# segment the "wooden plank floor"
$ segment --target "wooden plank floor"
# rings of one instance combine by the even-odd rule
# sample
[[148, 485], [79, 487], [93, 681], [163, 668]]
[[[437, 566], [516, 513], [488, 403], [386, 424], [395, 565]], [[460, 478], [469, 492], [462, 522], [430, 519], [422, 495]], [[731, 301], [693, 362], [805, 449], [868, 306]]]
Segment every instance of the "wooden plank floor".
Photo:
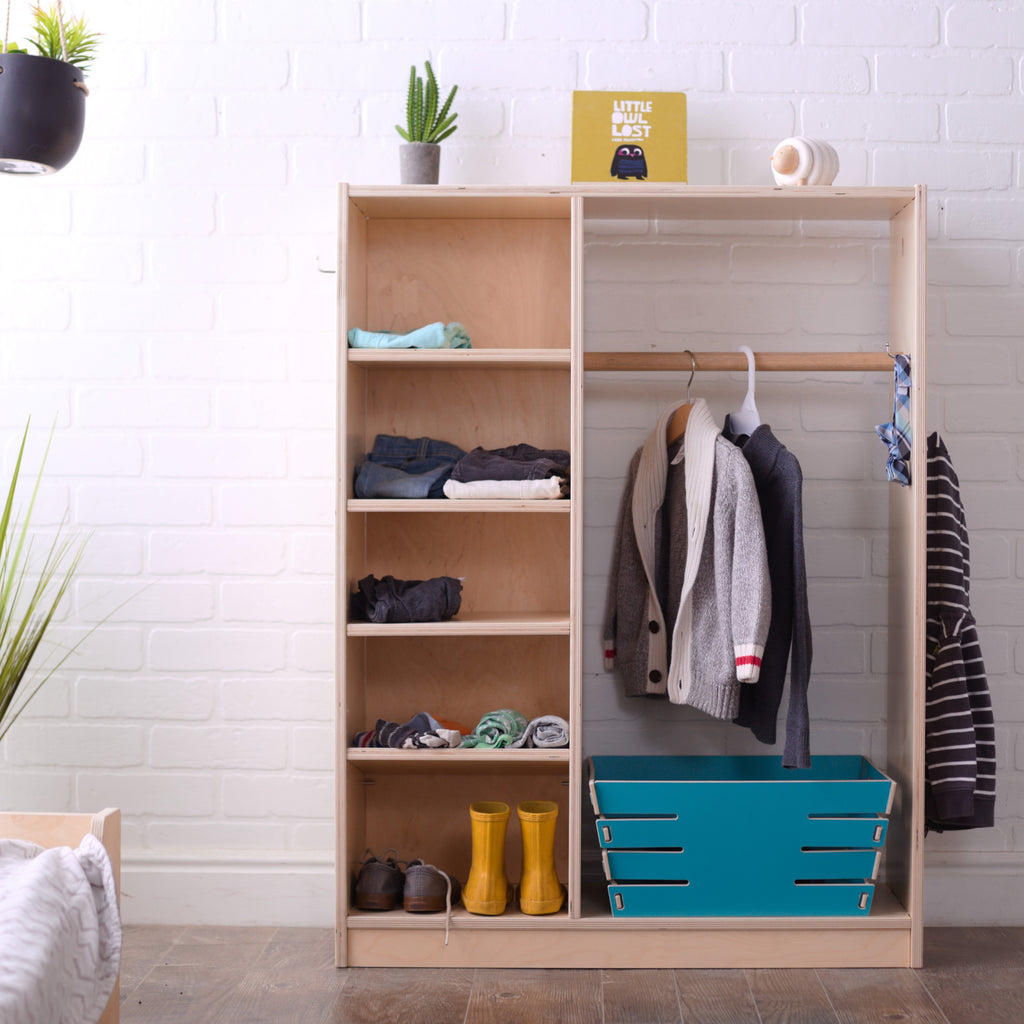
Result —
[[323, 929], [126, 926], [121, 979], [121, 1024], [350, 1024], [392, 1022], [408, 1024], [738, 1024], [1024, 1024], [1024, 928], [934, 928], [925, 930], [925, 967], [921, 970], [469, 970], [336, 969], [333, 964], [333, 932]]

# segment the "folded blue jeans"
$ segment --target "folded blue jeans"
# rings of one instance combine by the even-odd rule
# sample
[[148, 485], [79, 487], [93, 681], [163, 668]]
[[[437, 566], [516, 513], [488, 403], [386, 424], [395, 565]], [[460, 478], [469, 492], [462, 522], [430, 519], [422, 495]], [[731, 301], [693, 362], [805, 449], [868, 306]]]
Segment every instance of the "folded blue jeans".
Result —
[[366, 461], [358, 469], [354, 483], [354, 493], [357, 498], [444, 498], [443, 487], [456, 464], [466, 453], [454, 444], [425, 437], [413, 439], [403, 436], [378, 434]]
[[477, 447], [460, 460], [453, 471], [452, 478], [459, 482], [469, 482], [479, 480], [523, 480], [542, 479], [552, 476], [569, 476], [570, 453], [563, 450], [540, 450], [528, 444], [521, 443], [493, 450], [487, 450]]

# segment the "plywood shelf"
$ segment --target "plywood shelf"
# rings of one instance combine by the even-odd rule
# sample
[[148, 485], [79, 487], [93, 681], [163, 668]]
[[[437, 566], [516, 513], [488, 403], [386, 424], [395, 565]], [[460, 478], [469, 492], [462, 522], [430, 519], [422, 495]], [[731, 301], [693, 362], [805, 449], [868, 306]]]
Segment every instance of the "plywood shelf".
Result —
[[433, 774], [484, 774], [498, 772], [505, 774], [567, 774], [569, 764], [569, 748], [541, 749], [534, 748], [493, 750], [474, 748], [395, 750], [381, 748], [351, 747], [346, 750], [347, 762], [367, 774], [402, 774], [412, 772], [427, 772]]
[[571, 354], [569, 348], [495, 348], [476, 347], [469, 349], [441, 349], [431, 350], [401, 349], [347, 349], [347, 359], [350, 364], [371, 369], [476, 369], [483, 370], [506, 369], [564, 369], [570, 366]]
[[551, 514], [568, 514], [571, 510], [571, 502], [567, 499], [536, 500], [414, 499], [349, 499], [346, 503], [347, 511], [355, 513], [405, 513], [409, 512], [458, 514], [489, 512], [498, 514], [512, 512]]
[[347, 627], [347, 635], [351, 637], [424, 636], [474, 636], [535, 635], [556, 636], [569, 634], [571, 625], [568, 613], [510, 613], [497, 612], [491, 613], [460, 613], [457, 618], [444, 622], [403, 623], [383, 624], [364, 622], [350, 622]]

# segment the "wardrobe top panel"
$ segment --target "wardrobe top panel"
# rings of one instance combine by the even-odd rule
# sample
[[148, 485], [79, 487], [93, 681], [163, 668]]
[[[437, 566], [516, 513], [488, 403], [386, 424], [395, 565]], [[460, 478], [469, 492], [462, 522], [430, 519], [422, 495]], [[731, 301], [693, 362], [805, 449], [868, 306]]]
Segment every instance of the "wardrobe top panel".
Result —
[[663, 219], [742, 220], [889, 220], [916, 198], [916, 186], [890, 187], [789, 186], [785, 187], [707, 187], [628, 182], [619, 184], [582, 184], [559, 188], [539, 186], [400, 186], [348, 187], [348, 199], [368, 217], [427, 218], [569, 218], [573, 196], [582, 197], [584, 218], [605, 219], [647, 217]]

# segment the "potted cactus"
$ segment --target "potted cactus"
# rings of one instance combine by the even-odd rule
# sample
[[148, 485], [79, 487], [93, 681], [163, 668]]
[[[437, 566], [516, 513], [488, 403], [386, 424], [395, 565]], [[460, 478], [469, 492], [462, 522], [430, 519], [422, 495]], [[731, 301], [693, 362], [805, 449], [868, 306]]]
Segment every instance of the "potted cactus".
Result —
[[61, 1], [47, 8], [36, 5], [33, 9], [33, 37], [28, 41], [36, 52], [32, 53], [5, 38], [0, 53], [0, 171], [12, 173], [51, 173], [65, 166], [77, 152], [84, 130], [86, 86], [83, 75], [94, 55], [99, 35], [89, 30], [84, 17], [66, 17]]
[[440, 156], [440, 142], [449, 137], [456, 129], [457, 113], [450, 113], [451, 105], [459, 86], [453, 86], [443, 104], [439, 103], [440, 96], [437, 81], [429, 60], [425, 63], [426, 81], [417, 75], [415, 64], [410, 69], [406, 109], [406, 127], [395, 124], [396, 129], [405, 142], [400, 147], [401, 183], [406, 184], [434, 184], [438, 183]]

